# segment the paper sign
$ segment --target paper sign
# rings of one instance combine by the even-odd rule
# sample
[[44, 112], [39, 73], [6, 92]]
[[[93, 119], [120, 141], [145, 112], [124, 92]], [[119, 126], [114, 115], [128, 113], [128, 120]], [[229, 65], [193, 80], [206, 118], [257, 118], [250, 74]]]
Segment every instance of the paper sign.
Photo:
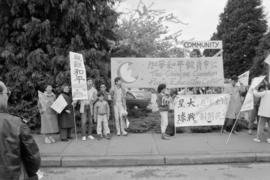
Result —
[[238, 79], [239, 83], [242, 83], [244, 87], [245, 86], [248, 86], [249, 78], [249, 76], [250, 72], [248, 71], [238, 76], [239, 80]]
[[134, 88], [157, 88], [158, 84], [165, 83], [169, 88], [192, 87], [223, 87], [224, 83], [223, 64], [222, 57], [203, 57], [199, 58], [111, 58], [111, 76], [112, 84], [114, 84], [114, 80], [116, 77], [120, 77], [127, 87]]
[[66, 101], [62, 95], [60, 95], [52, 105], [51, 108], [57, 112], [59, 114], [64, 110], [67, 105], [68, 105]]
[[183, 44], [184, 48], [191, 49], [222, 49], [222, 41], [187, 41], [183, 42]]
[[71, 78], [72, 92], [72, 96], [73, 100], [85, 100], [88, 98], [87, 91], [86, 72], [85, 68], [82, 54], [71, 52], [69, 53], [70, 57], [70, 64]]
[[242, 112], [244, 111], [248, 111], [253, 110], [254, 106], [254, 102], [253, 89], [257, 87], [265, 78], [267, 76], [259, 76], [261, 77], [257, 77], [253, 79], [250, 87], [248, 91], [243, 104], [240, 111]]
[[230, 95], [226, 94], [211, 94], [207, 95], [178, 95], [175, 100], [175, 127], [194, 126], [204, 126], [223, 125], [230, 100]]

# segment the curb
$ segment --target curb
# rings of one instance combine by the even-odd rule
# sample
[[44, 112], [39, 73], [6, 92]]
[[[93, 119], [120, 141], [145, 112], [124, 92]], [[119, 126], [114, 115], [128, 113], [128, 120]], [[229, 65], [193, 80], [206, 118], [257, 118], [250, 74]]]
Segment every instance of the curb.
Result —
[[238, 153], [230, 154], [226, 154], [202, 155], [172, 155], [164, 156], [160, 155], [152, 156], [125, 156], [93, 157], [89, 156], [85, 157], [81, 156], [64, 156], [62, 157], [58, 156], [42, 157], [42, 162], [41, 166], [44, 167], [110, 167], [133, 166], [156, 166], [161, 165], [159, 166], [166, 165], [190, 165], [213, 164], [240, 163], [270, 162], [270, 153]]

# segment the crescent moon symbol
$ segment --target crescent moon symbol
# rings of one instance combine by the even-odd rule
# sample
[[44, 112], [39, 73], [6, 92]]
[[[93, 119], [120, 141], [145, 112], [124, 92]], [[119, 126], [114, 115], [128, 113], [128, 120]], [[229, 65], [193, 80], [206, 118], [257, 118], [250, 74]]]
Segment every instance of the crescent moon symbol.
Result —
[[138, 79], [138, 75], [137, 77], [133, 77], [132, 73], [133, 75], [133, 73], [130, 67], [130, 65], [134, 64], [130, 62], [126, 62], [126, 63], [121, 64], [118, 70], [118, 76], [126, 83], [132, 83], [134, 82]]

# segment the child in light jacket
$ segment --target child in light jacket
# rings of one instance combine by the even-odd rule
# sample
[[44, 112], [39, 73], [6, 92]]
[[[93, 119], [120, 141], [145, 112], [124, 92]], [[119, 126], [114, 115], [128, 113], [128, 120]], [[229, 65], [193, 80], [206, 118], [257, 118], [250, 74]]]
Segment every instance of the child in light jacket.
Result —
[[[94, 119], [96, 123], [97, 121], [97, 133], [99, 141], [103, 136], [101, 135], [104, 134], [104, 136], [106, 139], [110, 139], [110, 130], [108, 125], [108, 121], [110, 117], [110, 108], [108, 103], [105, 99], [104, 101], [104, 95], [101, 91], [99, 94], [98, 92], [98, 100], [95, 104], [94, 107]], [[103, 129], [102, 129], [102, 122], [103, 124]], [[103, 130], [103, 132], [102, 134], [102, 130]]]

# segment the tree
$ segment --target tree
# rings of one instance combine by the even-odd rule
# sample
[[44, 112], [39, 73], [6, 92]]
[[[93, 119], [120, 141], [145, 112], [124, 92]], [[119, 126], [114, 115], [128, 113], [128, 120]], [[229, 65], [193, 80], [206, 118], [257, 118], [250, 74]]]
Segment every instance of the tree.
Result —
[[[109, 63], [109, 50], [111, 49], [109, 41], [114, 41], [116, 37], [112, 29], [115, 27], [118, 15], [113, 8], [115, 1], [111, 0], [96, 1], [92, 0], [25, 0], [0, 0], [0, 77], [8, 85], [12, 92], [10, 99], [11, 110], [17, 114], [33, 120], [37, 118], [38, 111], [36, 107], [37, 101], [37, 90], [44, 90], [45, 84], [51, 84], [55, 87], [59, 87], [64, 83], [70, 83], [70, 79], [68, 53], [70, 51], [80, 52], [84, 55], [87, 75], [98, 80], [108, 82], [108, 66], [103, 66], [104, 62]], [[57, 88], [58, 93], [60, 88]]]
[[119, 26], [115, 30], [115, 32], [118, 36], [118, 40], [112, 52], [112, 56], [121, 57], [179, 57], [183, 57], [184, 53], [183, 49], [177, 47], [178, 39], [181, 35], [181, 30], [174, 33], [169, 34], [166, 26], [164, 25], [167, 23], [171, 23], [184, 24], [172, 14], [169, 14], [162, 10], [156, 10], [152, 8], [153, 3], [149, 6], [146, 6], [141, 0], [136, 9], [126, 14], [121, 15], [119, 21]]
[[256, 77], [260, 75], [266, 75], [267, 73], [268, 68], [266, 67], [270, 66], [265, 63], [264, 62], [266, 58], [270, 55], [270, 32], [268, 32], [260, 41], [259, 45], [256, 49], [256, 55], [253, 62], [254, 62], [251, 68], [251, 78]]
[[[213, 34], [211, 39], [216, 40], [223, 40], [223, 48], [224, 68], [225, 76], [238, 75], [250, 69], [253, 63], [253, 59], [256, 54], [256, 48], [267, 29], [267, 22], [266, 22], [261, 0], [228, 0], [228, 1], [223, 13], [220, 16], [220, 21], [217, 27], [217, 32]], [[209, 51], [207, 52], [213, 55], [217, 51]]]

